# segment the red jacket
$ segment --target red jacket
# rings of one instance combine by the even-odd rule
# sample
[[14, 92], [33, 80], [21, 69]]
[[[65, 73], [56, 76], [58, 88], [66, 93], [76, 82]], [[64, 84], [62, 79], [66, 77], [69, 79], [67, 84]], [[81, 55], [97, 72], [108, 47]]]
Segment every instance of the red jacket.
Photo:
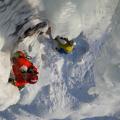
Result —
[[[33, 84], [37, 82], [38, 78], [37, 74], [38, 74], [37, 68], [27, 59], [23, 57], [18, 57], [20, 58], [15, 58], [14, 63], [12, 67], [15, 77], [15, 82], [16, 80], [15, 85], [19, 87], [24, 86], [28, 83], [31, 84]], [[34, 72], [30, 72], [22, 73], [21, 68], [22, 66], [26, 66], [28, 69], [31, 68], [32, 68]]]

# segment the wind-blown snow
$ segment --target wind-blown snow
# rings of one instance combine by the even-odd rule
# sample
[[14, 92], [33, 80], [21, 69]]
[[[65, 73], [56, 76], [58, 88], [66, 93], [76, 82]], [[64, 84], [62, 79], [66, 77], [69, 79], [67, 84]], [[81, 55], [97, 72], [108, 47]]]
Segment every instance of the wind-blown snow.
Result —
[[[35, 120], [49, 119], [67, 119], [78, 120], [83, 118], [99, 116], [111, 116], [115, 114], [119, 115], [119, 84], [119, 63], [119, 53], [117, 52], [119, 48], [118, 44], [119, 32], [118, 34], [119, 27], [115, 24], [117, 19], [119, 24], [119, 17], [116, 17], [119, 12], [119, 5], [117, 6], [119, 0], [106, 0], [102, 1], [96, 0], [69, 0], [67, 1], [63, 0], [59, 1], [55, 0], [35, 0], [33, 3], [33, 0], [18, 0], [14, 1], [10, 0], [5, 0], [0, 2], [0, 19], [1, 17], [0, 26], [0, 47], [1, 51], [0, 56], [0, 76], [2, 76], [0, 79], [1, 93], [6, 90], [5, 94], [0, 94], [0, 110], [6, 110], [0, 113], [1, 118], [7, 119], [18, 120], [24, 119], [26, 120], [30, 117]], [[70, 38], [75, 39], [77, 45], [74, 52], [68, 55], [62, 55], [55, 51], [52, 45], [52, 41], [45, 36], [37, 36], [37, 33], [31, 37], [25, 38], [23, 42], [19, 43], [19, 45], [16, 43], [18, 36], [16, 32], [16, 26], [23, 23], [25, 19], [31, 16], [39, 16], [40, 15], [41, 19], [48, 19], [52, 27], [52, 33], [54, 37], [59, 34], [60, 35], [67, 36]], [[27, 51], [33, 58], [33, 63], [38, 67], [40, 74], [38, 83], [34, 85], [28, 85], [24, 90], [19, 93], [17, 88], [7, 83], [11, 67], [10, 58], [10, 53], [12, 53], [16, 50], [23, 50], [23, 49]], [[98, 56], [102, 53], [101, 48], [105, 42], [112, 44], [105, 46], [107, 52], [99, 60], [95, 61]], [[16, 105], [7, 109], [6, 108], [13, 104], [18, 103]], [[115, 42], [110, 39], [110, 38], [114, 38]], [[116, 49], [113, 49], [114, 45], [116, 46]], [[20, 96], [20, 101], [17, 103], [17, 102]], [[114, 59], [110, 57], [114, 55]], [[4, 59], [6, 60], [4, 64]], [[91, 88], [93, 87], [97, 89]], [[9, 98], [9, 102], [7, 101]]]
[[11, 68], [10, 63], [10, 55], [11, 54], [7, 53], [0, 52], [0, 57], [1, 55], [0, 60], [0, 111], [2, 111], [9, 107], [9, 106], [17, 103], [19, 99], [20, 95], [18, 89], [12, 85], [7, 83], [8, 81], [8, 80], [10, 73]]
[[69, 36], [69, 38], [74, 38], [78, 36], [81, 31], [84, 31], [87, 36], [91, 39], [95, 38], [100, 37], [101, 34], [104, 33], [104, 32], [110, 23], [111, 16], [114, 11], [115, 8], [118, 1], [119, 0], [113, 1], [105, 0], [104, 2], [102, 1], [94, 0], [90, 1], [86, 0], [73, 0], [63, 1], [65, 0], [59, 1], [54, 0], [48, 1], [49, 0], [44, 0], [45, 8], [47, 10], [47, 14], [48, 18], [53, 24], [54, 30], [53, 29], [54, 36], [58, 35], [59, 34], [65, 36]]
[[[97, 60], [96, 67], [96, 81], [97, 87], [96, 85], [96, 90], [99, 94], [98, 100], [97, 98], [96, 101], [99, 100], [99, 105], [104, 105], [104, 109], [107, 111], [103, 113], [105, 114], [109, 114], [111, 115], [115, 114], [120, 120], [120, 116], [119, 112], [120, 110], [119, 103], [120, 99], [119, 95], [120, 91], [120, 65], [119, 67], [120, 59], [120, 52], [119, 54], [120, 49], [119, 45], [120, 45], [119, 37], [120, 37], [119, 33], [120, 29], [120, 18], [119, 14], [120, 10], [120, 2], [119, 2], [115, 11], [115, 13], [112, 19], [112, 22], [110, 27], [112, 27], [112, 31], [111, 29], [108, 39], [107, 37], [107, 41], [102, 51], [102, 56]], [[95, 103], [98, 104], [98, 102]]]

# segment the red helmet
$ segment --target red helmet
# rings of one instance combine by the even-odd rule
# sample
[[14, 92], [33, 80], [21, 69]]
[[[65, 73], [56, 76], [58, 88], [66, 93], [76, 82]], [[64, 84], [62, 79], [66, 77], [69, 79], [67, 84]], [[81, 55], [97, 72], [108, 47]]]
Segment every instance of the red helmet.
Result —
[[18, 51], [14, 53], [12, 59], [13, 63], [15, 63], [16, 62], [17, 58], [25, 58], [26, 57], [25, 53], [21, 51]]
[[25, 53], [21, 51], [18, 51], [14, 53], [13, 57], [15, 58], [24, 57], [25, 58], [26, 57]]

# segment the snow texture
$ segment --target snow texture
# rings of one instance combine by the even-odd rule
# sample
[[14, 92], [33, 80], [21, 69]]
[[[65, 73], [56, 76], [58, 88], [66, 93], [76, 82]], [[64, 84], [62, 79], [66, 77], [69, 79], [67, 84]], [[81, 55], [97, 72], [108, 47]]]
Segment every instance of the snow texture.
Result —
[[[120, 0], [106, 0], [102, 1], [98, 0], [37, 0], [1, 0], [0, 3], [0, 112], [0, 120], [70, 120], [115, 120], [120, 119], [120, 110], [119, 106], [120, 96], [119, 98], [120, 86], [119, 81], [120, 77], [119, 73], [120, 71], [119, 56], [120, 44], [119, 40], [120, 22], [119, 14], [120, 10]], [[11, 67], [10, 56], [17, 50], [25, 50], [33, 57], [32, 62], [39, 68], [39, 80], [37, 84], [33, 85], [27, 85], [23, 91], [19, 92], [15, 86], [7, 83], [10, 73]], [[24, 24], [34, 18], [40, 18], [41, 21], [48, 20], [50, 25], [52, 26], [52, 34], [55, 38], [56, 35], [68, 36], [68, 38], [75, 40], [77, 44], [73, 53], [67, 55], [59, 53], [53, 49], [53, 41], [46, 36], [42, 35], [39, 37], [37, 33], [20, 41], [18, 39], [20, 26], [24, 26]]]

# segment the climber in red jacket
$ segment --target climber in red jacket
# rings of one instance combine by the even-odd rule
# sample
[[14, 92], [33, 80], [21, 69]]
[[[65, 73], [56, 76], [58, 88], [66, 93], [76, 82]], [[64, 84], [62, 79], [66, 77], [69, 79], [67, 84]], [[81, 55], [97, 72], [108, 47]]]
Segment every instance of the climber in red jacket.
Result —
[[[27, 84], [35, 84], [38, 80], [38, 73], [37, 69], [33, 64], [33, 63], [28, 60], [30, 59], [27, 59], [27, 57], [25, 53], [21, 51], [18, 51], [13, 55], [12, 60], [13, 64], [12, 69], [15, 79], [14, 80], [14, 85], [18, 87], [18, 88], [22, 88]], [[12, 82], [13, 84], [13, 81]]]

